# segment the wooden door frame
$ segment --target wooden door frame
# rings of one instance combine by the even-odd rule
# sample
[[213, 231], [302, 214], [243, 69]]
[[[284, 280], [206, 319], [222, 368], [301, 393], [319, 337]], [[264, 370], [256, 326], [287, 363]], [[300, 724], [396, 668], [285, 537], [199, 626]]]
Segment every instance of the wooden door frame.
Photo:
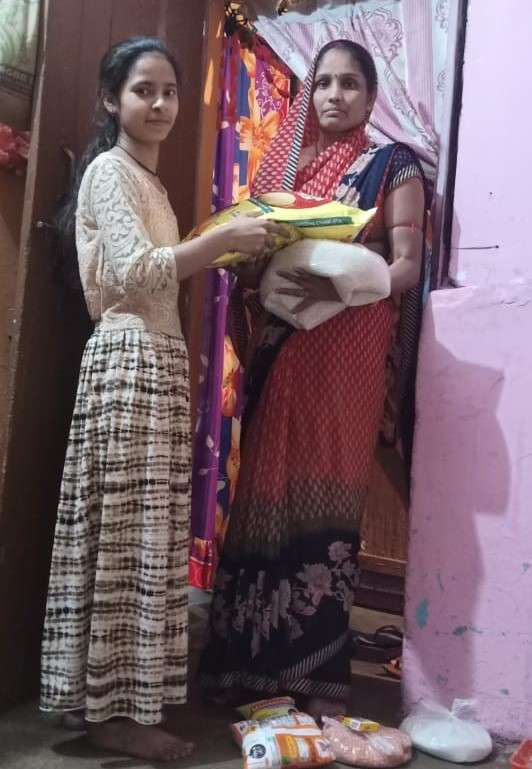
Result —
[[450, 255], [455, 183], [458, 148], [459, 128], [463, 88], [463, 68], [465, 53], [468, 7], [468, 0], [450, 0], [448, 24], [448, 39], [446, 81], [451, 87], [446, 88], [444, 98], [441, 135], [434, 195], [433, 216], [433, 258], [436, 267], [432, 272], [431, 290], [447, 286]]

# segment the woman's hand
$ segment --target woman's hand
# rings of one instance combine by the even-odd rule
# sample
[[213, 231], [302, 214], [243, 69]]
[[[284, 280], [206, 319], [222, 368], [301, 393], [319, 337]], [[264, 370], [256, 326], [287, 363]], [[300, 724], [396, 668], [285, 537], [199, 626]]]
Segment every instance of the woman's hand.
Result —
[[276, 293], [296, 297], [301, 297], [301, 301], [293, 309], [294, 314], [300, 312], [317, 302], [324, 301], [341, 301], [339, 296], [331, 280], [328, 278], [312, 274], [302, 269], [295, 269], [293, 272], [278, 270], [277, 275], [295, 284], [294, 288], [278, 288]]
[[227, 269], [235, 275], [243, 286], [250, 289], [258, 289], [262, 276], [271, 259], [271, 254], [263, 253], [257, 256], [252, 256], [245, 260], [228, 266]]

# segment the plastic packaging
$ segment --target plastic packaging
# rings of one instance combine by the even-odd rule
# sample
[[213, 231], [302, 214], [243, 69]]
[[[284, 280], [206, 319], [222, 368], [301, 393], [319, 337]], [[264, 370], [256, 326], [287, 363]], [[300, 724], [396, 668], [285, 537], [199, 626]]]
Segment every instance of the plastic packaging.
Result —
[[[303, 240], [277, 252], [263, 274], [260, 285], [261, 302], [266, 309], [297, 328], [309, 330], [333, 317], [348, 306], [360, 306], [380, 301], [390, 295], [390, 272], [387, 264], [381, 256], [359, 244], [316, 240]], [[330, 278], [336, 289], [341, 301], [320, 301], [299, 312], [293, 311], [302, 298], [277, 293], [279, 288], [296, 288], [295, 284], [278, 275], [278, 270], [291, 271], [303, 269], [310, 273]]]
[[521, 742], [516, 751], [511, 755], [511, 765], [512, 769], [532, 769], [532, 739], [528, 739]]
[[288, 715], [298, 712], [294, 698], [287, 696], [282, 696], [262, 700], [247, 704], [237, 708], [238, 712], [246, 719], [257, 721]]
[[[188, 240], [212, 229], [226, 224], [235, 216], [243, 213], [252, 214], [256, 217], [280, 223], [289, 235], [285, 237], [274, 235], [274, 245], [267, 253], [273, 253], [304, 238], [340, 240], [352, 241], [373, 216], [377, 209], [363, 210], [337, 202], [286, 191], [267, 193], [255, 198], [250, 198], [216, 213], [191, 231], [184, 240]], [[249, 255], [237, 252], [228, 252], [213, 262], [213, 266], [222, 267], [230, 266], [247, 259]]]
[[232, 725], [231, 730], [236, 740], [241, 746], [245, 769], [276, 769], [289, 768], [301, 769], [324, 766], [334, 761], [334, 755], [328, 742], [312, 717], [304, 713], [296, 712], [291, 714], [261, 721], [249, 720]]
[[376, 768], [397, 767], [411, 760], [411, 742], [409, 737], [399, 730], [381, 726], [377, 731], [357, 731], [347, 726], [340, 720], [323, 717], [323, 736], [328, 740], [336, 760], [342, 763], [363, 768]]
[[339, 716], [335, 719], [353, 731], [358, 732], [375, 732], [380, 730], [380, 723], [364, 718], [356, 718], [345, 716]]
[[316, 727], [317, 725], [314, 719], [309, 715], [296, 710], [288, 715], [280, 715], [272, 718], [254, 719], [248, 719], [237, 722], [230, 725], [230, 729], [233, 737], [239, 746], [241, 746], [244, 738], [247, 734], [254, 730], [261, 725], [272, 725], [278, 727], [283, 727], [294, 728], [304, 726]]
[[487, 730], [473, 720], [463, 717], [470, 713], [474, 705], [474, 701], [455, 699], [451, 711], [435, 703], [422, 703], [402, 722], [400, 729], [410, 736], [415, 747], [431, 755], [456, 763], [465, 763], [482, 761], [492, 752], [493, 746], [492, 740]]

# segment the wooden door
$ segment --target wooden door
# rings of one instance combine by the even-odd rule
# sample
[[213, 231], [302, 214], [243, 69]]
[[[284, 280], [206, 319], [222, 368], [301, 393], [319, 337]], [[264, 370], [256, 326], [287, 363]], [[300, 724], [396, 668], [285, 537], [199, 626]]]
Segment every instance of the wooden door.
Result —
[[404, 581], [406, 569], [409, 524], [408, 509], [408, 488], [406, 472], [401, 458], [394, 449], [379, 445], [377, 449], [369, 491], [368, 499], [361, 526], [361, 550], [359, 556], [359, 563], [362, 569], [361, 587], [357, 592], [355, 600], [357, 604], [393, 612], [402, 612], [404, 603]]
[[[212, 112], [216, 107], [217, 76], [209, 93], [204, 87], [206, 70], [212, 74], [217, 42], [221, 37], [223, 3], [210, 0], [49, 0], [43, 25], [42, 54], [35, 103], [31, 152], [27, 175], [11, 347], [8, 392], [9, 402], [5, 451], [0, 486], [0, 708], [17, 703], [37, 689], [41, 630], [59, 487], [82, 350], [90, 329], [82, 298], [66, 288], [56, 276], [53, 242], [49, 229], [37, 224], [50, 222], [59, 197], [64, 189], [69, 171], [64, 146], [79, 154], [91, 137], [99, 59], [111, 44], [132, 35], [156, 35], [166, 39], [181, 64], [183, 85], [180, 95], [180, 118], [161, 156], [162, 176], [185, 233], [192, 225], [198, 211], [198, 201], [210, 200], [215, 130]], [[201, 323], [201, 281], [189, 290], [189, 326], [192, 359], [196, 359]]]

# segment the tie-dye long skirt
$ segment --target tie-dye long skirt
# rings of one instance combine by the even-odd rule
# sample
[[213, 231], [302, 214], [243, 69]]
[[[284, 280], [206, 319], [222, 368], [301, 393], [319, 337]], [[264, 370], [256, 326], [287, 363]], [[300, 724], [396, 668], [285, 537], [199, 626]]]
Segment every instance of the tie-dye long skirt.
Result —
[[180, 704], [186, 699], [187, 650], [187, 569], [189, 530], [190, 454], [188, 360], [183, 339], [134, 329], [108, 331], [96, 331], [87, 344], [82, 363], [61, 488], [51, 568], [42, 650], [41, 708], [48, 711], [84, 710], [87, 720], [97, 722], [116, 716], [128, 717], [146, 725], [161, 721], [163, 704]]

